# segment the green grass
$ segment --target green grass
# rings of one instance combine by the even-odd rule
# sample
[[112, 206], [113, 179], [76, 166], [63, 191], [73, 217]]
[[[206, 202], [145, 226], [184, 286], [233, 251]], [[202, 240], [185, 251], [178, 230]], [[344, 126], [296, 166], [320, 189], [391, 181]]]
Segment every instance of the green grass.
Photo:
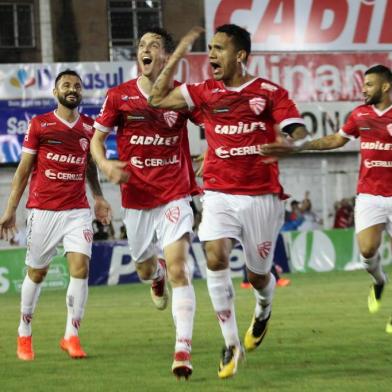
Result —
[[[378, 314], [370, 315], [367, 310], [366, 301], [369, 278], [363, 271], [351, 272], [313, 273], [292, 275], [292, 286], [277, 289], [269, 333], [259, 350], [249, 354], [234, 378], [222, 381], [217, 378], [217, 369], [223, 340], [209, 301], [205, 281], [195, 281], [197, 305], [193, 345], [193, 360], [194, 374], [189, 382], [178, 382], [170, 373], [174, 336], [170, 309], [160, 312], [153, 308], [146, 285], [137, 284], [112, 287], [91, 287], [87, 310], [81, 331], [82, 342], [90, 357], [85, 360], [71, 360], [57, 346], [64, 329], [65, 319], [65, 291], [43, 291], [33, 324], [36, 360], [28, 363], [17, 360], [15, 353], [16, 332], [18, 321], [19, 296], [8, 294], [0, 296], [0, 391], [108, 391], [240, 391], [391, 391], [392, 337], [384, 332], [386, 322], [392, 308], [392, 300], [387, 286], [382, 308]], [[251, 290], [240, 289], [236, 279], [237, 318], [241, 335], [246, 331], [253, 311], [254, 301]]]

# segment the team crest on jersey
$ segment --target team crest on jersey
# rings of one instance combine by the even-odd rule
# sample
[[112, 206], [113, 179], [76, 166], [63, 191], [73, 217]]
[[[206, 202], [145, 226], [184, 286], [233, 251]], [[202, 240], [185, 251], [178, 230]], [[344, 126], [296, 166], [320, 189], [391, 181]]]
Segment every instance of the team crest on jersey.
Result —
[[251, 109], [256, 115], [260, 115], [264, 109], [266, 104], [266, 100], [263, 98], [259, 97], [255, 97], [255, 98], [249, 100], [249, 105]]
[[164, 112], [163, 115], [165, 122], [169, 125], [167, 126], [172, 127], [175, 123], [176, 122], [178, 117], [178, 113], [173, 111], [167, 111], [169, 112]]
[[92, 242], [93, 238], [93, 232], [89, 229], [84, 229], [83, 232], [84, 237], [87, 242], [90, 243]]
[[173, 223], [177, 223], [180, 217], [180, 210], [178, 206], [168, 209], [165, 213], [165, 215], [168, 220]]
[[392, 136], [392, 123], [391, 123], [387, 125], [387, 129], [390, 135]]
[[257, 247], [259, 254], [262, 257], [260, 258], [266, 259], [268, 256], [271, 250], [272, 246], [272, 242], [270, 241], [266, 241], [259, 244], [258, 243]]
[[79, 143], [83, 151], [86, 151], [88, 147], [89, 143], [88, 139], [84, 138], [80, 139], [79, 138]]

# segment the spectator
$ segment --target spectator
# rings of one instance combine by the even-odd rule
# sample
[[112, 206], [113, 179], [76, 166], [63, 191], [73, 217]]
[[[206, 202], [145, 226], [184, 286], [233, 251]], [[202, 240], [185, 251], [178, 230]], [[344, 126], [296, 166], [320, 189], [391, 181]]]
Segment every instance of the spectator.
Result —
[[349, 199], [342, 199], [342, 200], [339, 204], [337, 209], [336, 210], [334, 224], [333, 228], [345, 228], [352, 227], [354, 224], [354, 211]]

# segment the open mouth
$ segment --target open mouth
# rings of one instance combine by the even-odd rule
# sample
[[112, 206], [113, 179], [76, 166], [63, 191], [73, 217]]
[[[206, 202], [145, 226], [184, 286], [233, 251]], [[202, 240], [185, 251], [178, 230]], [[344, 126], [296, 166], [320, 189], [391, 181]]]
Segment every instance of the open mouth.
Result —
[[213, 70], [213, 73], [217, 73], [221, 68], [220, 64], [219, 64], [215, 62], [210, 62], [210, 64]]
[[144, 57], [143, 56], [142, 61], [144, 65], [148, 65], [152, 63], [152, 59], [148, 57]]

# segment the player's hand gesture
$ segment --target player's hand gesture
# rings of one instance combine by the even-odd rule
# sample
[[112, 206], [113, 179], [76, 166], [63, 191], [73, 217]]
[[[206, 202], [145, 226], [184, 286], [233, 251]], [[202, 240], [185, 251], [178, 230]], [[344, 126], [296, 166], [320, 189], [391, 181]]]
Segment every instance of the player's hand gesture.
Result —
[[192, 47], [194, 43], [205, 30], [201, 27], [199, 26], [195, 26], [189, 31], [183, 37], [180, 41], [176, 49], [174, 54], [179, 57], [181, 57], [185, 56]]
[[16, 223], [16, 214], [17, 213], [6, 210], [3, 215], [0, 219], [0, 239], [3, 239], [7, 241], [14, 237], [15, 236], [17, 232]]
[[106, 176], [109, 181], [115, 184], [119, 184], [128, 182], [130, 174], [124, 170], [127, 164], [126, 162], [118, 161], [112, 161], [106, 160], [99, 165], [99, 166], [102, 171]]
[[107, 225], [110, 224], [112, 217], [112, 210], [110, 204], [101, 196], [97, 196], [99, 197], [95, 197], [95, 203], [94, 207], [95, 215], [96, 219], [102, 223], [103, 225]]

